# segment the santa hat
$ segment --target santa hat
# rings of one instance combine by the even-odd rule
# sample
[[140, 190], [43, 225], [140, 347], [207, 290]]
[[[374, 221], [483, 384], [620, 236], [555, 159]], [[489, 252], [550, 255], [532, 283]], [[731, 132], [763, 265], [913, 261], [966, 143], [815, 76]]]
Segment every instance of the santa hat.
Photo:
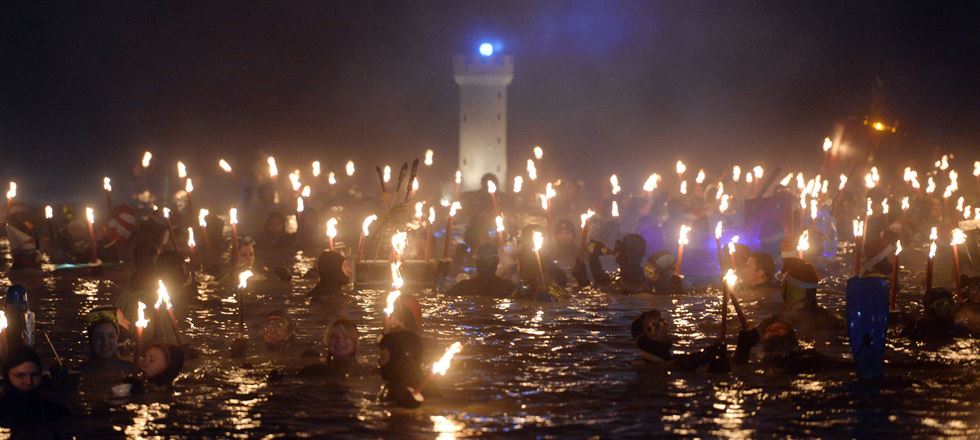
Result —
[[121, 205], [115, 210], [115, 214], [107, 223], [108, 234], [111, 241], [120, 240], [125, 241], [131, 236], [136, 222], [136, 218], [135, 211], [129, 205]]
[[783, 267], [784, 279], [788, 284], [805, 289], [814, 289], [818, 288], [819, 278], [814, 266], [799, 258], [794, 257], [784, 258]]

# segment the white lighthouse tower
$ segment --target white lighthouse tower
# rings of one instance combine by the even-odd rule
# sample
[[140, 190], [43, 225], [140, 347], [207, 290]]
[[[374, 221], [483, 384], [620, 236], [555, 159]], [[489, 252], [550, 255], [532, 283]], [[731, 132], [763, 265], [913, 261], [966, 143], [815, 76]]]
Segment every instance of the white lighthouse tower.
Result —
[[490, 173], [496, 176], [502, 187], [506, 187], [507, 175], [507, 88], [513, 78], [513, 56], [496, 53], [493, 44], [484, 43], [479, 46], [479, 53], [471, 55], [459, 55], [454, 58], [454, 80], [460, 87], [460, 119], [459, 168], [462, 173], [462, 189], [466, 191], [479, 189], [481, 179], [485, 174]]

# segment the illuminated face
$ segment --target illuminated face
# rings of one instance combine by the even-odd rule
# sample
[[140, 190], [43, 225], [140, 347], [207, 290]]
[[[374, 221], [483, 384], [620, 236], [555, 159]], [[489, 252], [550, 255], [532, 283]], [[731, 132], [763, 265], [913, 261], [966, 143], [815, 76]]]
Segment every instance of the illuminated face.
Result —
[[89, 336], [90, 340], [90, 344], [92, 352], [95, 356], [104, 360], [110, 359], [115, 357], [118, 349], [118, 333], [115, 326], [109, 323], [102, 323], [93, 328]]
[[245, 267], [250, 268], [254, 266], [255, 256], [254, 245], [246, 245], [239, 248], [239, 258], [240, 264], [244, 265]]
[[565, 245], [574, 244], [575, 236], [573, 232], [566, 229], [561, 229], [556, 234], [556, 241], [561, 245]]
[[754, 286], [768, 281], [765, 276], [765, 273], [758, 264], [755, 258], [749, 257], [745, 264], [738, 274], [739, 278], [743, 281], [746, 286]]
[[350, 358], [354, 356], [356, 347], [356, 342], [352, 336], [347, 334], [347, 332], [333, 331], [328, 336], [328, 352], [335, 358]]
[[8, 377], [11, 384], [18, 390], [26, 393], [36, 390], [40, 385], [43, 379], [40, 367], [33, 362], [29, 361], [20, 364], [10, 369], [8, 373]]
[[148, 379], [152, 379], [161, 376], [166, 370], [168, 366], [168, 358], [164, 350], [159, 347], [152, 347], [146, 351], [146, 352], [140, 363], [140, 367], [144, 375]]
[[670, 324], [662, 318], [658, 317], [651, 317], [649, 316], [644, 319], [644, 335], [651, 340], [661, 342], [670, 342]]
[[285, 318], [278, 316], [273, 316], [266, 319], [261, 330], [263, 340], [267, 346], [274, 347], [278, 347], [288, 342], [289, 336], [289, 323]]

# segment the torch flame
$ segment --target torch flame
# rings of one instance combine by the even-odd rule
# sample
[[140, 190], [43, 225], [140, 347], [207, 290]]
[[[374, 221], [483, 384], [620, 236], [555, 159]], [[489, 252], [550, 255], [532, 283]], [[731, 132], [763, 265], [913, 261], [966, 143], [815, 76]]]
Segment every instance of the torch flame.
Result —
[[538, 176], [536, 167], [534, 162], [532, 159], [528, 159], [527, 162], [527, 168], [526, 166], [528, 176], [531, 181], [535, 181], [536, 180]]
[[543, 247], [544, 237], [543, 233], [539, 231], [534, 231], [532, 235], [532, 250], [537, 253]]
[[427, 149], [425, 153], [424, 164], [427, 166], [432, 166], [434, 153], [432, 149]]
[[328, 175], [328, 183], [331, 185], [336, 185], [337, 182], [336, 175], [335, 173], [331, 171]]
[[162, 280], [158, 280], [157, 300], [154, 306], [155, 309], [159, 309], [161, 305], [165, 305], [167, 309], [173, 309], [171, 298], [167, 289]]
[[929, 253], [928, 258], [931, 260], [935, 257], [937, 249], [937, 245], [934, 241], [930, 243], [929, 249]]
[[383, 169], [383, 180], [386, 184], [390, 181], [391, 177], [391, 168], [389, 165], [385, 165]]
[[85, 210], [87, 222], [91, 225], [92, 224], [94, 224], [94, 212], [93, 208], [90, 207], [86, 207]]
[[740, 238], [738, 235], [736, 235], [732, 237], [727, 245], [729, 253], [730, 254], [735, 254], [736, 250], [736, 246]]
[[299, 191], [301, 186], [300, 177], [300, 170], [296, 169], [288, 175], [289, 180], [290, 180], [293, 191]]
[[138, 319], [133, 323], [136, 327], [144, 329], [148, 326], [149, 320], [145, 318], [145, 313], [146, 305], [140, 301], [138, 303]]
[[355, 166], [353, 161], [349, 160], [348, 160], [345, 166], [345, 171], [347, 176], [350, 177], [354, 175], [355, 171]]
[[715, 228], [714, 232], [716, 240], [720, 240], [722, 235], [723, 229], [723, 223], [722, 221], [718, 221]]
[[688, 234], [691, 230], [691, 227], [687, 225], [681, 225], [679, 232], [678, 245], [687, 245], [689, 242], [688, 238]]
[[321, 164], [319, 160], [314, 160], [311, 164], [311, 169], [313, 177], [319, 177], [321, 174]]
[[841, 174], [839, 179], [840, 183], [839, 182], [838, 191], [843, 190], [846, 185], [848, 179], [846, 175], [842, 174]]
[[864, 230], [864, 222], [860, 220], [856, 219], [854, 219], [852, 224], [853, 228], [853, 234], [855, 237], [859, 237], [863, 236]]
[[17, 185], [15, 182], [11, 181], [9, 184], [9, 188], [6, 194], [7, 200], [12, 199], [16, 197], [17, 193]]
[[414, 216], [421, 221], [421, 220], [424, 216], [424, 202], [418, 201], [414, 206]]
[[797, 173], [795, 177], [797, 189], [801, 191], [805, 188], [803, 172], [799, 173]]
[[1, 311], [0, 312], [0, 332], [4, 331], [8, 326], [8, 323], [5, 312]]
[[198, 219], [200, 227], [205, 228], [207, 227], [207, 223], [206, 218], [209, 214], [209, 210], [207, 209], [200, 209], [198, 217]]
[[823, 142], [822, 148], [824, 152], [828, 152], [833, 146], [833, 143], [829, 137], [825, 137], [824, 141]]
[[535, 158], [535, 159], [540, 160], [543, 158], [543, 149], [539, 146], [535, 146], [533, 149], [533, 154]]
[[487, 180], [487, 192], [490, 194], [495, 194], [497, 190], [497, 186], [495, 182], [491, 180]]
[[[301, 192], [301, 196], [306, 198], [310, 197], [311, 193], [311, 188], [309, 185], [305, 185], [302, 190]], [[333, 174], [332, 172], [331, 175]]]
[[109, 177], [104, 177], [103, 180], [103, 186], [104, 190], [110, 192], [112, 191], [111, 180]]
[[729, 207], [729, 202], [730, 196], [726, 194], [723, 194], [719, 206], [719, 212], [723, 214], [726, 212]]
[[618, 218], [620, 215], [618, 204], [618, 202], [614, 200], [611, 204], [611, 216], [614, 218]]
[[512, 190], [515, 194], [520, 192], [522, 191], [523, 181], [523, 177], [521, 176], [515, 176], [514, 178]]
[[169, 219], [170, 217], [170, 210], [168, 207], [164, 207], [162, 210], [163, 216], [165, 219]]
[[336, 227], [339, 221], [335, 218], [329, 218], [326, 223], [326, 234], [328, 238], [332, 239], [337, 236], [337, 231]]
[[404, 285], [404, 280], [400, 273], [402, 263], [400, 260], [393, 262], [390, 266], [391, 273], [392, 279], [392, 288], [396, 291], [401, 289]]
[[384, 312], [386, 316], [391, 316], [394, 310], [394, 304], [400, 295], [401, 294], [399, 290], [393, 290], [387, 295], [386, 300], [386, 306]]
[[141, 163], [143, 168], [148, 168], [152, 159], [152, 153], [149, 151], [145, 151], [143, 155]]
[[610, 181], [612, 195], [617, 195], [621, 190], [621, 186], [620, 188], [618, 177], [616, 174], [612, 174], [609, 179], [609, 183]]
[[958, 228], [953, 228], [951, 236], [951, 245], [954, 246], [959, 245], [965, 243], [966, 239], [966, 234], [962, 230]]
[[436, 219], [436, 213], [434, 207], [429, 207], [428, 223], [433, 225]]
[[48, 219], [52, 219], [53, 217], [53, 209], [50, 205], [46, 205], [44, 209], [45, 213], [45, 218]]
[[177, 162], [178, 176], [180, 178], [186, 178], [187, 176], [187, 172], [186, 167], [184, 163], [180, 161]]
[[812, 220], [816, 220], [818, 213], [818, 205], [817, 200], [814, 199], [810, 200], [810, 215]]
[[192, 247], [190, 248], [196, 247], [196, 243], [194, 235], [194, 232], [192, 227], [187, 227], [188, 233], [188, 238], [187, 243], [188, 247]]
[[407, 232], [402, 231], [398, 231], [391, 237], [391, 244], [393, 249], [399, 258], [403, 255], [407, 247]]
[[278, 175], [278, 169], [275, 157], [269, 156], [267, 159], [268, 170], [270, 178], [276, 178]]
[[904, 196], [901, 202], [901, 207], [902, 211], [908, 211], [910, 207], [910, 203], [909, 198], [908, 196]]
[[939, 168], [944, 171], [949, 168], [948, 158], [948, 154], [944, 154], [941, 158], [940, 160], [940, 164]]
[[756, 179], [760, 179], [762, 178], [764, 174], [764, 170], [762, 166], [758, 165], [753, 168], [753, 172], [755, 176]]
[[238, 212], [237, 208], [232, 207], [234, 208], [230, 208], [229, 214], [230, 220], [230, 224], [235, 225], [239, 224], [238, 223]]
[[706, 178], [706, 175], [703, 169], [699, 169], [695, 180], [697, 184], [702, 184]]
[[[733, 180], [736, 183], [740, 181], [742, 171], [740, 165], [734, 165], [732, 170], [732, 174]], [[787, 177], [783, 179], [786, 183], [781, 182], [783, 186], [787, 186], [788, 182], [792, 177], [792, 172]]]
[[804, 230], [800, 237], [798, 241], [797, 250], [801, 252], [805, 252], [809, 250], [810, 247], [808, 234], [808, 230]]
[[247, 288], [247, 283], [249, 279], [253, 276], [253, 272], [250, 270], [246, 270], [241, 272], [238, 277], [239, 281], [238, 286], [239, 289], [243, 289]]
[[890, 206], [887, 199], [883, 199], [882, 202], [882, 213], [885, 214], [889, 214], [890, 210]]
[[901, 243], [899, 239], [896, 243], [895, 255], [897, 256], [902, 252], [903, 248]]
[[223, 158], [219, 159], [219, 167], [224, 171], [227, 173], [231, 173], [232, 172], [232, 168], [228, 162], [224, 159]]
[[460, 202], [456, 201], [453, 201], [450, 207], [449, 214], [450, 217], [455, 217], [457, 212], [462, 209], [461, 206]]
[[195, 190], [194, 189], [193, 183], [191, 178], [187, 178], [185, 185], [185, 190], [187, 193], [191, 193]]
[[675, 170], [678, 175], [682, 175], [686, 170], [687, 168], [685, 164], [680, 160], [678, 160], [675, 166]]
[[680, 193], [684, 195], [688, 194], [687, 193], [687, 181], [685, 180], [686, 181], [682, 181], [680, 185]]
[[733, 290], [736, 284], [738, 279], [735, 273], [734, 269], [729, 268], [723, 279], [729, 290]]
[[498, 233], [502, 233], [506, 231], [505, 230], [504, 220], [502, 216], [499, 215], [495, 217], [496, 230]]
[[871, 198], [867, 198], [866, 201], [866, 215], [869, 217], [873, 215], [873, 207]]
[[592, 209], [588, 209], [587, 212], [580, 215], [580, 219], [581, 225], [580, 227], [584, 229], [587, 223], [595, 214], [595, 213]]
[[454, 342], [446, 351], [440, 359], [432, 365], [431, 373], [436, 374], [445, 375], [450, 365], [452, 358], [462, 350], [462, 344], [459, 342]]
[[659, 182], [661, 178], [658, 174], [654, 173], [649, 176], [646, 180], [643, 186], [643, 190], [647, 192], [652, 192], [657, 189]]
[[745, 179], [746, 183], [752, 183], [754, 180], [754, 175], [750, 173], [746, 173], [745, 175]]
[[936, 187], [936, 184], [933, 178], [933, 177], [929, 176], [927, 182], [926, 194], [931, 194], [935, 191]]
[[973, 175], [976, 177], [980, 177], [980, 161], [976, 161], [974, 162]]
[[305, 206], [302, 195], [301, 197], [297, 197], [296, 204], [296, 213], [300, 213], [304, 212], [305, 208]]

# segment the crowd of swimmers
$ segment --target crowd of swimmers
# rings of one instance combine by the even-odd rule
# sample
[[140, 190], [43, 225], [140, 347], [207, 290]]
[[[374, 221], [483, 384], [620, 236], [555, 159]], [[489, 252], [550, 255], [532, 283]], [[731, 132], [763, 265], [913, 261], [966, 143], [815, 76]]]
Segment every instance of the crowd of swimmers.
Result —
[[[0, 402], [0, 426], [47, 424], [68, 416], [68, 408], [41, 395], [47, 381], [87, 388], [85, 393], [109, 399], [168, 390], [181, 374], [186, 359], [197, 356], [176, 325], [170, 325], [166, 309], [147, 307], [152, 319], [135, 346], [140, 304], [157, 304], [159, 283], [165, 286], [180, 310], [195, 301], [202, 274], [220, 288], [236, 289], [241, 271], [253, 271], [252, 289], [289, 289], [294, 276], [286, 267], [264, 266], [256, 256], [257, 242], [244, 237], [231, 244], [224, 219], [213, 214], [207, 218], [208, 242], [191, 258], [178, 243], [190, 215], [176, 210], [173, 218], [163, 219], [155, 209], [126, 207], [134, 220], [127, 231], [101, 231], [97, 255], [101, 261], [125, 261], [133, 267], [128, 283], [113, 304], [90, 310], [83, 325], [89, 348], [88, 358], [78, 366], [55, 366], [46, 371], [35, 349], [39, 344], [26, 288], [16, 284], [8, 288], [4, 307], [7, 325], [2, 342], [4, 389]], [[447, 295], [516, 299], [553, 302], [586, 287], [621, 294], [683, 295], [693, 290], [691, 282], [677, 271], [677, 255], [665, 247], [667, 231], [692, 211], [673, 200], [664, 203], [665, 211], [658, 216], [647, 207], [627, 205], [631, 211], [649, 213], [634, 220], [634, 228], [600, 210], [592, 233], [580, 244], [577, 224], [560, 217], [550, 229], [545, 221], [516, 224], [513, 240], [497, 241], [488, 222], [497, 204], [517, 203], [501, 197], [492, 204], [483, 190], [464, 195], [463, 238], [444, 259], [433, 258], [434, 275], [428, 280]], [[785, 242], [788, 234], [764, 230], [760, 231], [760, 250], [734, 244], [731, 260], [720, 263], [738, 274], [739, 283], [729, 295], [763, 318], [753, 325], [739, 310], [740, 325], [735, 334], [735, 349], [730, 353], [724, 337], [704, 341], [701, 348], [685, 354], [677, 351], [669, 310], [639, 311], [627, 334], [608, 337], [633, 339], [642, 360], [672, 369], [724, 372], [735, 366], [760, 363], [770, 369], [792, 374], [850, 367], [850, 363], [805, 347], [801, 340], [824, 339], [845, 331], [845, 318], [820, 305], [818, 266], [766, 241], [775, 235]], [[425, 365], [435, 355], [422, 336], [422, 308], [415, 295], [403, 292], [383, 320], [378, 367], [386, 386], [383, 395], [398, 407], [418, 407], [424, 400]], [[330, 323], [322, 333], [323, 353], [297, 342], [295, 322], [286, 310], [266, 312], [255, 336], [265, 351], [304, 359], [295, 373], [302, 377], [370, 374], [373, 370], [358, 358], [358, 344], [365, 336], [354, 322], [341, 318]], [[965, 276], [959, 293], [940, 287], [921, 294], [922, 313], [905, 318], [902, 334], [914, 339], [980, 336], [980, 280]], [[56, 254], [66, 261], [85, 261], [88, 252], [79, 248], [70, 220], [41, 232], [24, 206], [15, 206], [7, 220], [9, 225], [35, 240], [34, 255], [22, 245], [12, 249], [15, 270], [34, 267], [39, 254]], [[318, 255], [312, 275], [318, 278], [308, 297], [314, 303], [345, 295], [352, 286], [356, 250], [325, 250]], [[904, 231], [893, 229], [891, 220], [881, 217], [866, 246], [862, 277], [881, 278], [893, 273], [893, 259], [882, 257]], [[316, 242], [309, 230], [315, 222], [306, 220], [290, 232], [280, 211], [268, 215], [259, 238], [269, 249], [292, 248]], [[393, 209], [379, 223], [407, 225], [412, 218], [398, 218], [404, 210]], [[544, 249], [534, 250], [533, 238], [537, 232], [549, 238]], [[246, 343], [229, 343], [231, 356], [243, 356]], [[761, 345], [761, 358], [753, 358], [753, 347]], [[98, 266], [78, 269], [83, 277]]]

